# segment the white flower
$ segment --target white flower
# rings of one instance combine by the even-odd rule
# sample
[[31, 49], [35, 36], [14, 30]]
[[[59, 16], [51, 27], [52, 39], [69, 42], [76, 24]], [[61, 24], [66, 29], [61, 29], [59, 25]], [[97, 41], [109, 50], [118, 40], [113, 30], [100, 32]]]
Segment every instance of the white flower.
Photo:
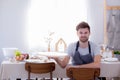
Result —
[[53, 39], [52, 36], [54, 33], [55, 32], [48, 32], [48, 34], [45, 38], [44, 36], [45, 42], [47, 42], [49, 45]]

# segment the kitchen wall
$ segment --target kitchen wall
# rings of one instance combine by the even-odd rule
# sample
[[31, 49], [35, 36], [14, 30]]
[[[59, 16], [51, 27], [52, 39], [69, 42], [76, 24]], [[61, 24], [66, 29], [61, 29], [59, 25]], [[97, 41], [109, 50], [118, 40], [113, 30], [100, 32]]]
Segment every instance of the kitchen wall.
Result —
[[104, 12], [104, 5], [103, 0], [96, 0], [98, 1], [94, 0], [90, 1], [91, 0], [87, 0], [88, 2], [88, 7], [87, 12], [88, 10], [88, 14], [87, 18], [88, 16], [88, 21], [91, 27], [91, 34], [90, 38], [92, 41], [98, 43], [96, 44], [100, 44], [104, 42], [103, 39], [104, 34], [103, 30], [104, 26], [103, 28], [104, 24], [102, 23], [104, 23], [103, 19], [104, 21], [103, 17], [104, 18], [103, 16], [104, 14], [103, 10]]
[[[27, 40], [27, 36], [25, 35], [26, 29], [26, 25], [27, 11], [30, 7], [30, 0], [0, 0], [0, 64], [1, 62], [4, 58], [2, 50], [2, 48], [9, 47], [16, 47], [23, 51], [26, 51], [28, 48]], [[104, 9], [103, 11], [104, 6], [103, 1], [104, 0], [86, 0], [88, 1], [87, 3], [88, 19], [87, 18], [89, 25], [90, 23], [91, 29], [91, 35], [90, 40], [91, 40], [97, 43], [97, 44], [102, 43], [103, 43], [103, 35], [104, 37], [103, 30], [103, 26], [104, 28], [103, 21], [104, 23], [103, 14]], [[112, 0], [108, 0], [110, 1]], [[120, 4], [120, 1], [119, 2]]]
[[[94, 0], [90, 1], [92, 0], [87, 0], [88, 4], [88, 10], [87, 8], [88, 14], [87, 18], [88, 16], [88, 19], [87, 19], [89, 23], [92, 28], [92, 32], [91, 30], [92, 34], [90, 38], [90, 39], [98, 44], [100, 44], [104, 43], [104, 36], [103, 38], [104, 34], [104, 0], [99, 0], [95, 1], [97, 0]], [[106, 0], [107, 4], [107, 5], [112, 6], [120, 6], [120, 0]]]
[[26, 19], [27, 15], [26, 15], [30, 4], [30, 0], [0, 0], [0, 62], [4, 59], [3, 52], [2, 53], [2, 48], [7, 48], [11, 47], [9, 48], [14, 47], [12, 48], [16, 47], [23, 51], [27, 49], [26, 38], [25, 32], [26, 28], [25, 29], [26, 25]]

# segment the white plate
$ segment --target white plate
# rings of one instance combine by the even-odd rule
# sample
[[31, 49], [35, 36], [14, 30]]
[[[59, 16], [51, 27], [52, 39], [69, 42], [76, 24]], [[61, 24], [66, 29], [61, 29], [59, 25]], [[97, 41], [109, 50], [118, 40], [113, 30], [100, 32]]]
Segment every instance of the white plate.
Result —
[[36, 63], [44, 63], [55, 62], [53, 60], [47, 59], [39, 60], [41, 59], [29, 59], [24, 61], [27, 61], [25, 62]]
[[44, 63], [44, 60], [34, 59], [28, 59], [24, 61], [28, 62], [37, 63]]
[[61, 52], [38, 52], [39, 55], [47, 56], [51, 56], [52, 58], [52, 56], [63, 57], [69, 54]]
[[39, 60], [44, 60], [48, 59], [48, 57], [41, 55], [36, 55], [38, 54], [35, 55], [30, 57], [30, 59], [39, 59], [37, 60], [41, 59]]
[[104, 61], [115, 62], [119, 60], [116, 58], [105, 58]]

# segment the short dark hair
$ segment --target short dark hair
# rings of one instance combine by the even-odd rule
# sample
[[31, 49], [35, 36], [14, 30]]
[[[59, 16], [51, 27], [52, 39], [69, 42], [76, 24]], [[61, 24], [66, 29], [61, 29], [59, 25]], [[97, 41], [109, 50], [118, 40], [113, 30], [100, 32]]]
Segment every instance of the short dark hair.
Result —
[[88, 28], [88, 29], [90, 33], [90, 25], [89, 27], [88, 23], [84, 22], [79, 23], [76, 27], [76, 31], [77, 31], [81, 28]]

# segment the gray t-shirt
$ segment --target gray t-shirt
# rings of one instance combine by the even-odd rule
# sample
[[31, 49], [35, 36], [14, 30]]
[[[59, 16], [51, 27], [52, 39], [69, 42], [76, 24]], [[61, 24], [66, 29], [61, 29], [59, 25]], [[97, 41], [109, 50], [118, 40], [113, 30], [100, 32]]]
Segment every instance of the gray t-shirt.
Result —
[[[73, 43], [72, 43], [67, 47], [66, 52], [67, 52], [69, 56], [73, 57], [75, 53], [75, 52], [77, 41]], [[97, 45], [90, 41], [89, 41], [91, 49], [91, 54], [93, 57], [98, 54], [100, 54], [100, 49]], [[89, 54], [89, 48], [88, 47], [86, 48], [80, 48], [79, 46], [78, 50], [81, 55], [84, 55]]]

